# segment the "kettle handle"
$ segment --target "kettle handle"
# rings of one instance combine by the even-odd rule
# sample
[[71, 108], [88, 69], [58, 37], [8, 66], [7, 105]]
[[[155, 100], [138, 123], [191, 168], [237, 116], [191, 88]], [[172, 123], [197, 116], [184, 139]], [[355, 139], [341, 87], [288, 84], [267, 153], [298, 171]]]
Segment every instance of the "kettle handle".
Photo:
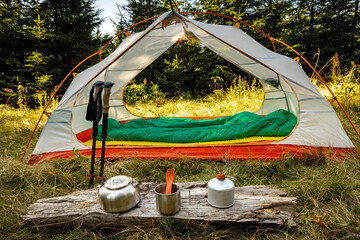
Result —
[[119, 165], [115, 165], [118, 167], [127, 172], [132, 179], [132, 175], [130, 171], [123, 167]]
[[133, 185], [133, 187], [137, 187], [143, 182], [139, 181], [136, 181], [133, 177], [130, 171], [123, 167], [119, 165], [115, 165], [117, 166], [128, 173], [131, 178], [131, 185]]

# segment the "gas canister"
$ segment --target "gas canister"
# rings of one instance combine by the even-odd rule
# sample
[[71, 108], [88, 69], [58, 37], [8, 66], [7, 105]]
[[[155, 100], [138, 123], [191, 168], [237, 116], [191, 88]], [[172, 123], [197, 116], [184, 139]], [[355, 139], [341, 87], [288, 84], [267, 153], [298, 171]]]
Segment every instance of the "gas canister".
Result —
[[225, 177], [225, 173], [223, 170], [224, 164], [225, 166], [225, 161], [221, 160], [217, 161], [218, 169], [219, 167], [219, 172], [217, 173], [217, 177], [212, 179], [208, 182], [208, 203], [213, 206], [217, 208], [226, 208], [231, 207], [234, 203], [234, 194], [235, 186], [233, 182], [229, 179]]

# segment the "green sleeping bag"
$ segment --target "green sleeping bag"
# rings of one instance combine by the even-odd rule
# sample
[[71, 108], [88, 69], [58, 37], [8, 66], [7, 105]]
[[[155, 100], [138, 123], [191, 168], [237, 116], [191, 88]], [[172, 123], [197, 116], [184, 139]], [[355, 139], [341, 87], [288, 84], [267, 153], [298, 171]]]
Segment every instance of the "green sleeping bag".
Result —
[[[108, 122], [108, 140], [133, 141], [149, 141], [154, 142], [185, 143], [216, 141], [240, 139], [252, 136], [285, 136], [289, 135], [297, 123], [297, 119], [295, 115], [285, 110], [278, 110], [269, 114], [264, 117], [250, 112], [241, 112], [231, 116], [224, 117], [220, 117], [213, 119], [200, 119], [200, 120], [185, 118], [169, 117], [165, 117], [145, 119], [137, 119], [124, 123], [120, 123], [114, 119], [110, 118]], [[101, 126], [99, 126], [99, 131], [101, 134]], [[97, 140], [101, 140], [100, 135]]]

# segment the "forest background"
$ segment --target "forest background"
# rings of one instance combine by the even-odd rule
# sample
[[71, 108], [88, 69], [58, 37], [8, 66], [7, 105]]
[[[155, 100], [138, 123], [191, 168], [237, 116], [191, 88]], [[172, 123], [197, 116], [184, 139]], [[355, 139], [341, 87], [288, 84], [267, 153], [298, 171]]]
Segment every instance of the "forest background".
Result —
[[[101, 34], [100, 24], [103, 20], [100, 16], [101, 11], [96, 9], [95, 0], [74, 0], [68, 1], [46, 0], [0, 0], [0, 103], [20, 107], [29, 106], [35, 108], [42, 108], [52, 92], [73, 67], [86, 57], [100, 49], [113, 36]], [[359, 0], [226, 0], [188, 1], [176, 1], [181, 11], [203, 11], [224, 14], [247, 22], [293, 47], [319, 69], [335, 56], [345, 68], [357, 68], [356, 63], [360, 63], [360, 33]], [[159, 59], [142, 72], [136, 79], [137, 83], [152, 82], [142, 90], [146, 92], [153, 91], [154, 87], [164, 95], [174, 96], [199, 94], [203, 95], [232, 85], [227, 79], [245, 74], [215, 54], [197, 44], [185, 43], [173, 46]], [[140, 21], [170, 10], [169, 1], [157, 0], [128, 0], [126, 4], [118, 6], [118, 18], [113, 20], [118, 32]], [[208, 15], [186, 14], [198, 20], [221, 24], [233, 25], [237, 23], [224, 18]], [[245, 25], [239, 27], [271, 50], [273, 48], [269, 39]], [[126, 36], [125, 32], [101, 52], [103, 59], [116, 48]], [[99, 61], [99, 57], [94, 57], [82, 65], [77, 72], [85, 69]], [[280, 45], [276, 45], [277, 51], [294, 58], [298, 57]], [[152, 22], [149, 21], [131, 29], [128, 33], [144, 30]], [[58, 93], [59, 99], [72, 79], [70, 79]], [[303, 67], [310, 74], [310, 69]]]

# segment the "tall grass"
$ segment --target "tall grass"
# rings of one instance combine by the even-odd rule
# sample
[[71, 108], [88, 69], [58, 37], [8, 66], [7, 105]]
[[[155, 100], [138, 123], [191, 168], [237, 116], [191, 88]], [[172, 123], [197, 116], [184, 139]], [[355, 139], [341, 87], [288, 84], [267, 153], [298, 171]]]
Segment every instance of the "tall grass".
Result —
[[[318, 70], [324, 77], [329, 87], [335, 95], [359, 131], [360, 131], [360, 87], [360, 66], [352, 62], [351, 67], [347, 69], [342, 67], [338, 59], [337, 54], [324, 66]], [[337, 112], [338, 116], [342, 123], [350, 138], [359, 150], [360, 145], [357, 140], [358, 136], [352, 128], [349, 122], [336, 102], [330, 92], [326, 87], [314, 74], [312, 80], [322, 95], [327, 98]]]
[[[89, 159], [80, 155], [70, 160], [59, 159], [45, 162], [32, 166], [19, 163], [19, 159], [34, 125], [39, 115], [39, 111], [29, 110], [20, 110], [5, 106], [0, 106], [0, 231], [2, 239], [360, 239], [360, 155], [348, 155], [344, 161], [334, 161], [320, 154], [309, 154], [306, 158], [298, 159], [289, 157], [279, 161], [268, 162], [250, 161], [229, 161], [227, 167], [228, 175], [236, 178], [235, 182], [236, 186], [263, 184], [286, 191], [289, 196], [298, 198], [296, 209], [297, 228], [292, 229], [287, 226], [283, 228], [226, 226], [210, 225], [205, 223], [190, 225], [170, 219], [149, 225], [126, 226], [117, 229], [107, 228], [96, 228], [77, 226], [73, 228], [52, 229], [23, 225], [20, 216], [25, 214], [27, 206], [39, 199], [67, 194], [77, 190], [86, 189], [88, 180], [86, 176], [89, 166]], [[227, 90], [219, 90], [205, 98], [192, 100], [188, 98], [169, 100], [160, 99], [129, 106], [136, 114], [146, 116], [195, 116], [230, 115], [238, 111], [255, 110], [261, 105], [263, 92], [242, 82]], [[185, 158], [177, 161], [163, 160], [146, 161], [137, 159], [127, 159], [117, 162], [106, 162], [105, 173], [106, 178], [119, 174], [125, 174], [117, 165], [123, 166], [131, 172], [135, 178], [142, 181], [165, 182], [165, 172], [168, 167], [175, 167], [176, 182], [199, 181], [208, 181], [216, 175], [213, 161], [200, 161]], [[336, 68], [333, 76], [331, 70], [327, 77], [332, 78], [329, 84], [354, 121], [355, 125], [360, 128], [360, 117], [359, 85], [358, 66], [347, 70]], [[360, 150], [360, 141], [338, 107], [334, 104], [336, 110], [346, 131], [358, 150]], [[331, 99], [326, 90], [314, 77], [313, 79], [321, 93]], [[29, 150], [33, 149], [40, 130], [38, 130]], [[240, 89], [247, 90], [244, 94]]]
[[[342, 68], [337, 56], [336, 54], [326, 65], [319, 70], [320, 73], [323, 73], [325, 81], [327, 81], [330, 88], [345, 107], [347, 107], [349, 111], [360, 111], [360, 93], [359, 95], [360, 87], [360, 66], [352, 62], [351, 67], [348, 69]], [[317, 76], [313, 75], [312, 79], [313, 83], [317, 86], [322, 95], [329, 99], [333, 99], [333, 97], [327, 89], [324, 84], [323, 85]]]
[[172, 117], [177, 116], [188, 117], [211, 116], [217, 116], [232, 115], [241, 111], [256, 111], [262, 104], [264, 92], [255, 78], [250, 84], [239, 77], [240, 78], [234, 80], [234, 84], [229, 88], [225, 90], [223, 89], [214, 90], [213, 93], [201, 98], [187, 95], [175, 98], [167, 99], [163, 97], [159, 97], [155, 99], [145, 97], [135, 103], [126, 105], [130, 112], [138, 116], [147, 117]]

